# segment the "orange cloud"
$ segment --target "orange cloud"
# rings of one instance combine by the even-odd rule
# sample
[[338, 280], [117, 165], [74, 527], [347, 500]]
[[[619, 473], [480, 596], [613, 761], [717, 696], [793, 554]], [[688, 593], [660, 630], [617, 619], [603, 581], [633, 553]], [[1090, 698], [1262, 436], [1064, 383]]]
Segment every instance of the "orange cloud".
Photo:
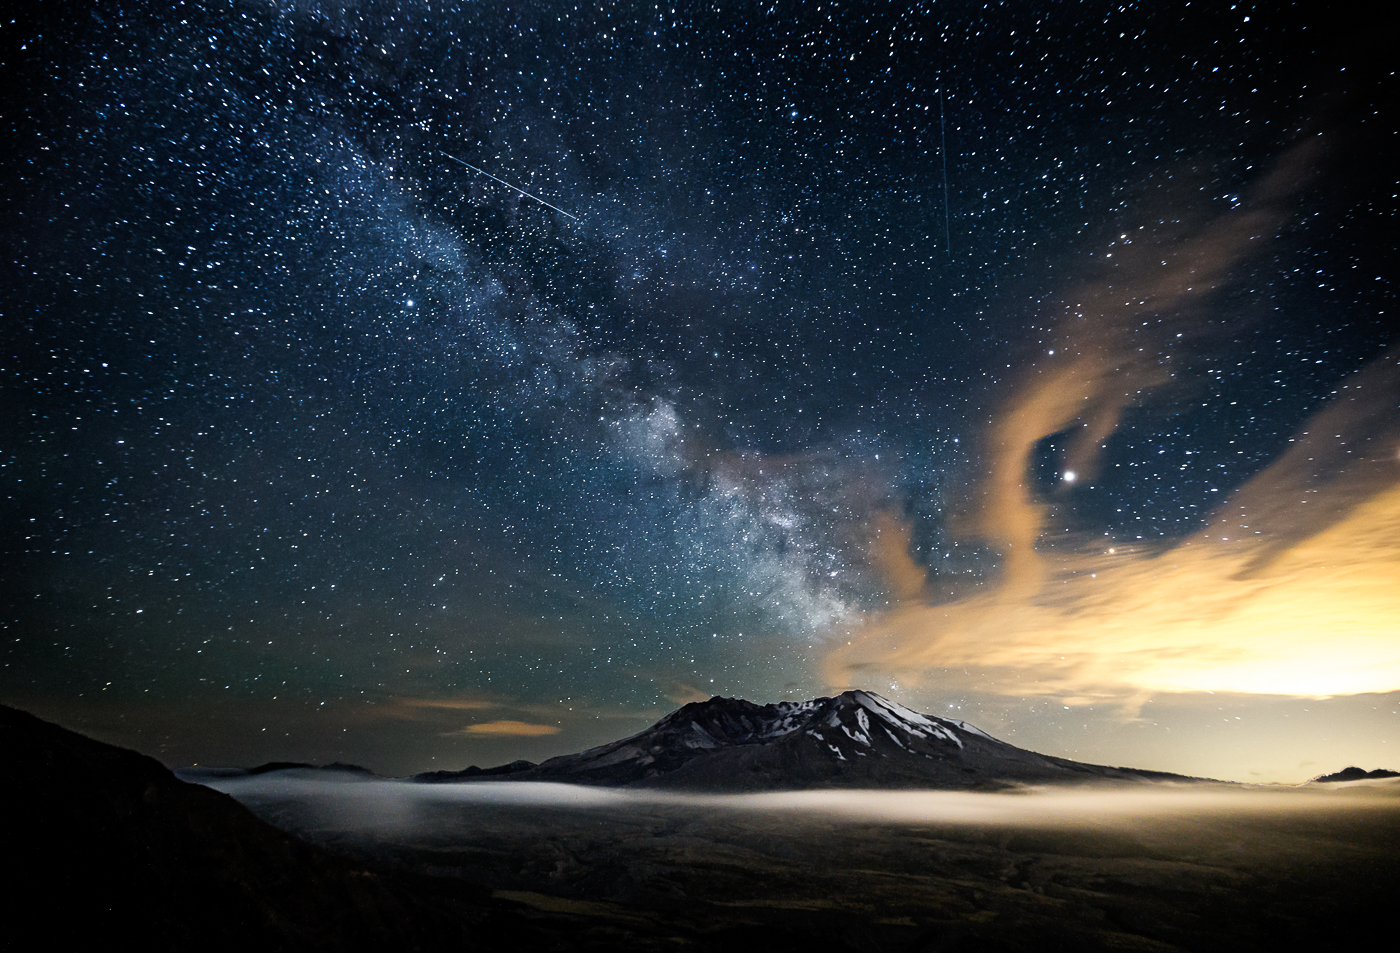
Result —
[[1287, 200], [1317, 162], [1321, 141], [1315, 136], [1287, 153], [1254, 189], [1246, 206], [1224, 215], [1191, 234], [1183, 234], [1178, 213], [1167, 216], [1153, 228], [1122, 233], [1099, 258], [1100, 277], [1077, 288], [1065, 300], [1049, 349], [1032, 363], [990, 425], [984, 448], [987, 476], [954, 529], [998, 543], [1005, 559], [1004, 584], [1028, 593], [1043, 582], [1043, 564], [1034, 551], [1046, 508], [1032, 497], [1027, 477], [1031, 456], [1042, 438], [1063, 433], [1070, 437], [1063, 470], [1069, 483], [1093, 478], [1103, 441], [1115, 430], [1124, 410], [1149, 391], [1173, 380], [1170, 347], [1206, 332], [1200, 313], [1210, 294], [1243, 259], [1261, 248], [1287, 217]]
[[1046, 436], [1069, 434], [1063, 472], [1091, 479], [1100, 448], [1127, 406], [1172, 377], [1169, 357], [1152, 331], [1159, 323], [1175, 336], [1193, 333], [1196, 303], [1282, 221], [1282, 203], [1316, 157], [1312, 145], [1292, 151], [1257, 188], [1252, 210], [1227, 216], [1191, 237], [1151, 243], [1124, 234], [1107, 277], [1076, 292], [1054, 349], [1032, 367], [988, 427], [984, 450], [987, 475], [953, 529], [989, 540], [1004, 556], [1002, 576], [985, 593], [944, 602], [928, 602], [917, 565], [897, 531], [880, 522], [872, 552], [898, 601], [894, 609], [869, 619], [824, 660], [830, 684], [845, 687], [888, 676], [913, 685], [938, 680], [942, 671], [977, 672], [979, 689], [1017, 695], [1047, 694], [1080, 701], [1115, 699], [1129, 707], [1156, 692], [1229, 691], [1311, 697], [1400, 690], [1400, 349], [1392, 350], [1339, 387], [1336, 397], [1294, 437], [1287, 453], [1234, 494], [1197, 534], [1165, 550], [1104, 542], [1043, 545], [1049, 502], [1036, 496], [1030, 474], [1034, 449]]
[[702, 702], [707, 701], [712, 697], [712, 693], [708, 693], [687, 683], [678, 683], [664, 692], [666, 698], [676, 704], [683, 705], [694, 702]]
[[[1400, 690], [1400, 413], [1400, 355], [1397, 350], [1343, 386], [1342, 395], [1299, 434], [1291, 451], [1232, 496], [1202, 531], [1165, 551], [1146, 551], [1109, 543], [1050, 556], [1034, 552], [1036, 584], [1023, 575], [983, 595], [934, 605], [913, 598], [867, 624], [827, 659], [827, 677], [835, 686], [867, 681], [877, 673], [915, 683], [944, 669], [978, 668], [987, 680], [981, 687], [1016, 694], [1055, 693], [1072, 699], [1138, 699], [1159, 691], [1223, 691], [1319, 696]], [[1349, 463], [1329, 478], [1320, 444], [1350, 450]]]
[[875, 517], [874, 534], [869, 546], [871, 562], [884, 578], [890, 593], [898, 599], [906, 599], [916, 596], [923, 590], [926, 580], [926, 570], [910, 556], [910, 534], [908, 528], [887, 512], [881, 512]]
[[453, 734], [520, 736], [539, 736], [555, 734], [562, 730], [556, 726], [529, 723], [516, 720], [498, 720], [493, 722], [474, 724], [461, 729]]

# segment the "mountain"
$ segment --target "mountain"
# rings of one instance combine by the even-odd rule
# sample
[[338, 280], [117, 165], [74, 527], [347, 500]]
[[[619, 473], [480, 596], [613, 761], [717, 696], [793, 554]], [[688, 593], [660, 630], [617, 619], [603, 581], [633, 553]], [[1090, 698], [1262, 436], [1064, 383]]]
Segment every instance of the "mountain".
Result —
[[337, 762], [319, 766], [306, 762], [273, 761], [250, 768], [234, 767], [187, 767], [177, 769], [174, 773], [180, 780], [203, 784], [213, 780], [241, 777], [250, 777], [279, 772], [311, 772], [327, 776], [336, 775], [343, 779], [379, 779], [379, 775], [362, 766]]
[[1099, 780], [1198, 780], [1164, 773], [1094, 765], [1043, 755], [1002, 742], [963, 722], [916, 712], [868, 691], [847, 691], [835, 697], [762, 705], [740, 699], [716, 697], [682, 707], [639, 734], [576, 754], [560, 756], [534, 766], [525, 761], [484, 771], [474, 767], [462, 772], [435, 772], [414, 778], [424, 782], [466, 781], [486, 777], [516, 781], [550, 781], [611, 786], [729, 791], [749, 791], [824, 788], [900, 788], [995, 789], [1017, 784]]
[[535, 763], [522, 759], [503, 765], [484, 769], [474, 765], [460, 771], [451, 771], [441, 770], [422, 773], [414, 776], [412, 780], [423, 782], [457, 781], [475, 778], [494, 777], [515, 774], [536, 767]]

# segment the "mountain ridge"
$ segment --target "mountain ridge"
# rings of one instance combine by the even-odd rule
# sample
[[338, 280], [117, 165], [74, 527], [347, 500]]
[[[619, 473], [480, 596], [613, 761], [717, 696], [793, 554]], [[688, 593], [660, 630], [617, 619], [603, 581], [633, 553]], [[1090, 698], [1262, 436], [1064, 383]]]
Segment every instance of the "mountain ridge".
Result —
[[964, 721], [919, 713], [866, 690], [851, 690], [836, 696], [797, 702], [758, 703], [720, 696], [682, 706], [640, 733], [577, 753], [555, 757], [538, 764], [519, 762], [495, 768], [429, 772], [410, 779], [424, 783], [455, 783], [489, 778], [519, 781], [548, 781], [619, 787], [746, 791], [846, 787], [997, 789], [1026, 784], [1086, 781], [1148, 782], [1155, 781], [1197, 782], [1207, 780], [1163, 772], [1088, 764], [1029, 751], [999, 740]]
[[1374, 780], [1400, 777], [1400, 772], [1380, 768], [1368, 771], [1356, 766], [1350, 766], [1337, 772], [1321, 775], [1311, 779], [1311, 783], [1328, 783], [1347, 782], [1361, 780]]

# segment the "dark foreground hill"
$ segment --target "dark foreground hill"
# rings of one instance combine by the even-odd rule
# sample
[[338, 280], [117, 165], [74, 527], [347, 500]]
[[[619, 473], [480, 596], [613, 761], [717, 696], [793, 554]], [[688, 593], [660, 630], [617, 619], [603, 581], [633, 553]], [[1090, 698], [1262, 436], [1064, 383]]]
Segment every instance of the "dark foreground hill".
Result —
[[639, 734], [576, 754], [557, 757], [536, 765], [521, 761], [497, 768], [423, 774], [415, 779], [429, 783], [480, 779], [538, 780], [612, 786], [723, 791], [790, 790], [820, 788], [902, 788], [991, 790], [1015, 785], [1086, 781], [1183, 781], [1197, 780], [1165, 773], [1095, 765], [1044, 755], [1002, 742], [961, 721], [918, 713], [868, 691], [848, 691], [835, 697], [764, 705], [722, 697], [685, 705]]
[[[230, 797], [205, 787], [184, 783], [151, 758], [89, 739], [11, 708], [0, 706], [0, 755], [6, 768], [2, 796], [6, 871], [5, 930], [10, 940], [28, 935], [27, 948], [55, 950], [106, 947], [119, 939], [142, 950], [431, 950], [479, 948], [460, 919], [421, 901], [400, 885], [267, 825]], [[485, 904], [490, 891], [476, 889]]]

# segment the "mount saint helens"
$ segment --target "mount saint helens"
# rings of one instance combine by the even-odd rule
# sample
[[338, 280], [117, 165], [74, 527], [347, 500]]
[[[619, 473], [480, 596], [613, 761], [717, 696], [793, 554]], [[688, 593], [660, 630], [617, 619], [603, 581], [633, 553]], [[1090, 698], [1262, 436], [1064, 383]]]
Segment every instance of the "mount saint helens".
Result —
[[579, 753], [555, 757], [537, 765], [522, 760], [495, 768], [419, 774], [414, 779], [426, 782], [449, 782], [491, 778], [632, 787], [744, 791], [836, 787], [995, 789], [1017, 784], [1086, 781], [1196, 780], [1166, 773], [1086, 764], [1029, 751], [998, 740], [962, 721], [919, 713], [867, 691], [851, 690], [834, 697], [761, 705], [746, 700], [719, 697], [685, 705], [641, 733]]

